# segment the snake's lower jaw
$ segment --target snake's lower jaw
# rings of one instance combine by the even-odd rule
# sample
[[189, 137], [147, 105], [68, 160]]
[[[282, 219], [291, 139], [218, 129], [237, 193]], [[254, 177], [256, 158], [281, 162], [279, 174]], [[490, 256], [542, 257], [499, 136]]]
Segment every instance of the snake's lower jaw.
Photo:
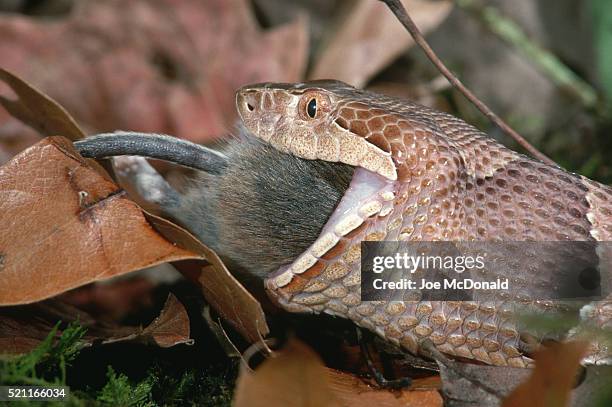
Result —
[[[325, 225], [318, 239], [301, 255], [291, 264], [283, 267], [266, 280], [266, 287], [276, 294], [280, 294], [279, 300], [283, 303], [283, 298], [288, 299], [287, 294], [298, 291], [312, 283], [308, 281], [325, 270], [333, 269], [332, 263], [338, 264], [337, 257], [353, 256], [343, 266], [347, 271], [350, 267], [349, 263], [360, 255], [360, 244], [363, 239], [369, 223], [373, 221], [375, 217], [384, 217], [391, 212], [395, 195], [396, 182], [390, 180], [380, 175], [359, 167], [355, 171], [348, 189], [337, 207]], [[290, 309], [296, 305], [282, 304]]]

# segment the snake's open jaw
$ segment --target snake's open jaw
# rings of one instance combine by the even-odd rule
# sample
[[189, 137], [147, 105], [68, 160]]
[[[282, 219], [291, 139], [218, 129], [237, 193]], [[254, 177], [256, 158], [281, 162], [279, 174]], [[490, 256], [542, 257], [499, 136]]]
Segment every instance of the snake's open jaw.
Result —
[[[398, 176], [397, 169], [392, 154], [369, 141], [366, 134], [359, 134], [344, 126], [342, 120], [334, 119], [333, 115], [318, 117], [312, 115], [310, 120], [299, 113], [300, 101], [304, 91], [293, 85], [283, 84], [256, 84], [242, 88], [236, 92], [236, 107], [244, 127], [255, 136], [279, 150], [309, 160], [317, 159], [330, 162], [339, 162], [356, 167], [352, 180], [340, 203], [327, 222], [317, 240], [291, 264], [283, 267], [266, 280], [266, 287], [272, 291], [289, 285], [297, 275], [302, 282], [317, 269], [321, 269], [336, 246], [345, 242], [372, 217], [388, 215], [392, 210]], [[321, 110], [325, 109], [325, 103], [321, 103]], [[324, 97], [316, 100], [324, 101]]]
[[396, 183], [380, 175], [358, 167], [355, 171], [348, 189], [335, 210], [325, 225], [318, 239], [301, 255], [291, 264], [283, 267], [266, 280], [266, 287], [271, 291], [288, 285], [296, 275], [301, 275], [317, 266], [319, 262], [326, 263], [324, 256], [334, 248], [339, 242], [365, 223], [368, 219], [377, 216], [385, 216], [391, 212], [395, 195]]

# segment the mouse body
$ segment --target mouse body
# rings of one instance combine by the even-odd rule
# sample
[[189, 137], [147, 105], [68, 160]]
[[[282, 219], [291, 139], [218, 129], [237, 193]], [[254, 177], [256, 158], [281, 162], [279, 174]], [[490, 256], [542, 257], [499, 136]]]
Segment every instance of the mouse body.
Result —
[[303, 159], [282, 152], [245, 133], [240, 135], [230, 138], [220, 150], [227, 156], [228, 166], [219, 174], [201, 172], [187, 184], [186, 189], [180, 193], [177, 206], [172, 209], [172, 217], [220, 255], [230, 265], [237, 265], [243, 272], [263, 278], [283, 265], [290, 263], [306, 250], [319, 236], [323, 227], [337, 206], [348, 187], [355, 168], [345, 164]]

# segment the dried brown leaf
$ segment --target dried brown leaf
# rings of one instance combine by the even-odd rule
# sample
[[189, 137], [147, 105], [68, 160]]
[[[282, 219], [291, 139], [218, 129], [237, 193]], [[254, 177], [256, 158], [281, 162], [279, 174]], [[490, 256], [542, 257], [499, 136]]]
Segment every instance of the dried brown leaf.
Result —
[[[296, 81], [302, 79], [308, 53], [308, 36], [305, 21], [300, 19], [290, 24], [267, 31], [260, 29], [247, 0], [108, 0], [100, 1], [76, 2], [73, 12], [61, 21], [51, 22], [11, 15], [0, 15], [0, 59], [4, 67], [29, 80], [60, 103], [89, 131], [106, 131], [122, 129], [168, 133], [200, 141], [223, 135], [233, 126], [236, 115], [234, 105], [234, 90], [247, 83], [270, 81]], [[0, 128], [9, 119], [0, 112]]]
[[195, 258], [199, 256], [167, 241], [152, 229], [139, 207], [125, 196], [124, 192], [103, 175], [103, 170], [92, 161], [84, 159], [77, 154], [68, 140], [60, 137], [51, 137], [44, 140], [15, 157], [0, 169], [0, 228], [4, 231], [0, 236], [0, 305], [24, 304], [44, 299], [81, 285], [170, 261]]
[[[0, 308], [0, 354], [16, 355], [26, 353], [32, 350], [44, 340], [52, 328], [60, 321], [67, 323], [76, 321], [88, 330], [82, 340], [82, 345], [87, 346], [130, 341], [146, 343], [162, 347], [169, 347], [184, 343], [191, 343], [189, 321], [187, 313], [182, 304], [171, 294], [168, 298], [158, 318], [145, 328], [119, 325], [111, 321], [95, 319], [90, 315], [82, 310], [56, 299], [52, 299], [30, 305]], [[61, 329], [56, 335], [61, 335]]]
[[189, 338], [190, 328], [188, 315], [185, 308], [177, 298], [173, 294], [169, 296], [160, 315], [142, 332], [151, 335], [157, 344], [162, 347], [168, 347], [185, 341]]
[[[444, 404], [442, 398], [438, 391], [434, 389], [423, 389], [417, 390], [405, 389], [393, 391], [387, 389], [375, 388], [365, 383], [360, 379], [347, 373], [331, 369], [325, 369], [330, 382], [330, 386], [336, 397], [340, 400], [342, 405], [360, 407], [440, 407]], [[413, 384], [412, 389], [416, 386]]]
[[[364, 86], [367, 81], [383, 69], [408, 48], [414, 45], [414, 41], [383, 3], [378, 1], [360, 0], [354, 7], [334, 32], [330, 33], [330, 40], [316, 61], [310, 79], [327, 79], [331, 78], [341, 80], [358, 87]], [[402, 2], [423, 33], [431, 31], [437, 27], [446, 17], [452, 9], [452, 2], [448, 1], [408, 0], [402, 0]]]
[[29, 125], [36, 130], [43, 136], [50, 136], [61, 135], [74, 141], [84, 137], [85, 135], [74, 120], [66, 111], [63, 107], [34, 87], [16, 76], [0, 67], [0, 80], [10, 87], [19, 98], [16, 100], [12, 100], [0, 95], [0, 103], [12, 116]]
[[103, 343], [108, 343], [121, 341], [134, 340], [147, 343], [153, 343], [162, 348], [166, 348], [185, 343], [191, 344], [194, 342], [190, 338], [190, 326], [188, 314], [181, 302], [172, 294], [170, 294], [159, 316], [149, 325], [143, 330], [130, 335], [118, 338], [113, 338], [103, 341]]
[[291, 406], [307, 407], [330, 406], [342, 406], [332, 392], [326, 370], [317, 354], [300, 341], [293, 339], [287, 343], [285, 347], [263, 362], [253, 373], [244, 368], [238, 379], [234, 396], [234, 406], [238, 407]]
[[535, 359], [536, 365], [530, 377], [516, 388], [503, 402], [503, 407], [516, 407], [529, 405], [547, 407], [559, 407], [569, 405], [571, 391], [574, 386], [581, 360], [587, 352], [588, 343], [582, 342], [570, 342], [566, 343], [553, 343], [537, 353]]
[[199, 285], [206, 299], [221, 316], [227, 321], [243, 336], [252, 343], [256, 342], [267, 335], [269, 331], [261, 305], [230, 273], [216, 253], [201, 243], [192, 235], [183, 229], [161, 218], [148, 214], [149, 222], [164, 236], [178, 245], [190, 251], [201, 254], [209, 264], [204, 266], [201, 262], [191, 263], [189, 267], [176, 266], [191, 280]]

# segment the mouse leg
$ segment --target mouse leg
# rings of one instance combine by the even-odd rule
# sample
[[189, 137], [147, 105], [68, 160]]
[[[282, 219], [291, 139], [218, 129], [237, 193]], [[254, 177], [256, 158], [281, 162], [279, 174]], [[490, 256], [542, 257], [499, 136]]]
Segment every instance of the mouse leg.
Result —
[[146, 210], [153, 213], [163, 215], [172, 215], [173, 212], [180, 207], [180, 195], [147, 161], [145, 158], [136, 156], [120, 156], [112, 158], [112, 164], [119, 182], [122, 186], [138, 204]]
[[145, 158], [137, 156], [119, 156], [112, 159], [114, 170], [120, 184], [137, 203], [147, 211], [168, 219], [185, 228], [197, 237], [205, 244], [212, 248], [216, 247], [217, 236], [211, 203], [214, 199], [215, 189], [210, 185], [216, 181], [214, 176], [201, 172], [197, 178], [191, 181], [190, 191], [180, 192], [173, 188], [157, 170], [151, 166]]

